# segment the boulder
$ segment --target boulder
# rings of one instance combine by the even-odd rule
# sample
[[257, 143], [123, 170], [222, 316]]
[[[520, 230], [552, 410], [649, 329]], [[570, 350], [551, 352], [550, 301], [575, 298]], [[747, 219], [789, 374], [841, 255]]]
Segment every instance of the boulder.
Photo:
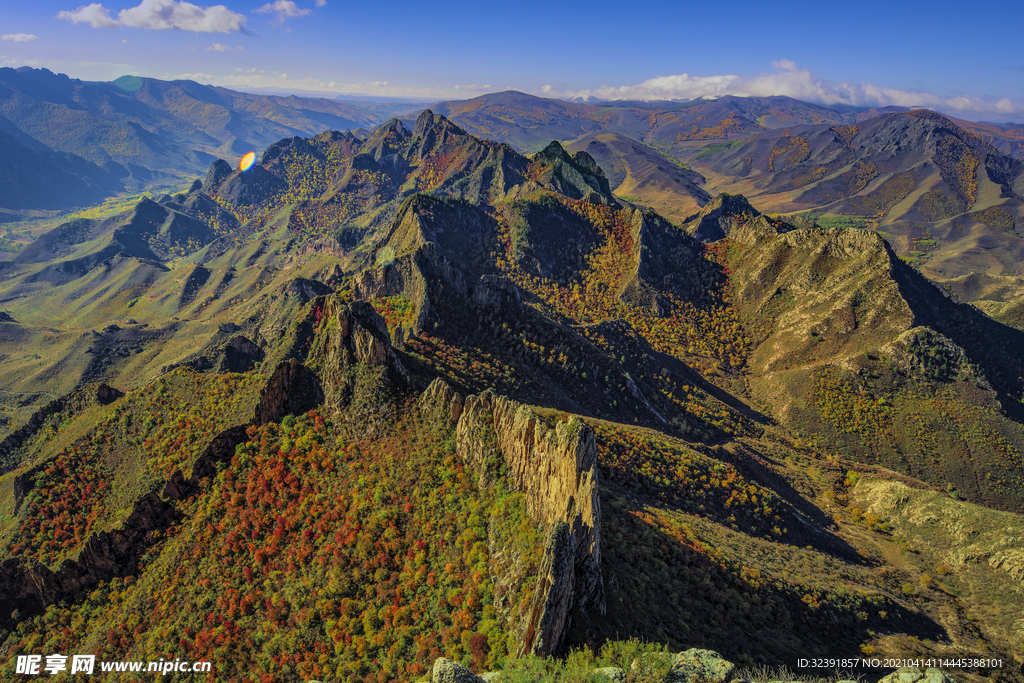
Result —
[[719, 653], [709, 650], [692, 648], [684, 652], [676, 655], [674, 664], [664, 683], [725, 683], [731, 680], [734, 674], [735, 668], [734, 664], [724, 659]]
[[435, 661], [432, 672], [432, 683], [483, 683], [484, 679], [474, 674], [468, 669], [460, 664], [451, 660], [441, 657]]
[[928, 668], [923, 670], [918, 667], [902, 667], [881, 679], [879, 683], [955, 683], [955, 679], [948, 674], [936, 668]]

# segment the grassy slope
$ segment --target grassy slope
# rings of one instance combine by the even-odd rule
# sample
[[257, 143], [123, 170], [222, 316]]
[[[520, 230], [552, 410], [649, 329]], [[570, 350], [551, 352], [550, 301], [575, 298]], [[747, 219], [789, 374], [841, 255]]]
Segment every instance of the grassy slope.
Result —
[[621, 198], [650, 207], [670, 220], [678, 222], [697, 212], [710, 198], [701, 186], [703, 179], [696, 174], [686, 169], [674, 158], [649, 146], [617, 133], [601, 133], [579, 138], [565, 147], [570, 151], [585, 150], [593, 156], [608, 174], [615, 193]]
[[1023, 532], [1021, 516], [991, 510], [960, 501], [937, 491], [912, 487], [884, 476], [863, 476], [850, 492], [852, 504], [865, 515], [874, 515], [892, 527], [891, 550], [901, 559], [906, 581], [912, 587], [906, 591], [924, 600], [948, 599], [954, 609], [947, 618], [959, 618], [966, 639], [978, 638], [979, 626], [984, 625], [985, 636], [1020, 656], [1024, 635], [1017, 608], [1024, 597], [1024, 561], [1018, 540]]
[[248, 422], [255, 404], [255, 391], [259, 376], [207, 376], [177, 371], [109, 406], [96, 406], [52, 424], [12, 455], [20, 464], [5, 477], [25, 477], [34, 482], [33, 491], [25, 499], [18, 518], [6, 517], [1, 546], [9, 557], [32, 557], [54, 568], [67, 557], [73, 557], [92, 533], [118, 527], [136, 500], [152, 490], [158, 490], [175, 468], [188, 473], [194, 460], [218, 433], [229, 427]]

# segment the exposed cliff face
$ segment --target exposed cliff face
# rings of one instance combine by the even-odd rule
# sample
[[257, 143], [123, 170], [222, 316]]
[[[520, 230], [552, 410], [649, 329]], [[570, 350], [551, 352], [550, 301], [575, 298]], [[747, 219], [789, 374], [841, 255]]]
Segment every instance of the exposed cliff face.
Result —
[[320, 404], [324, 397], [319, 380], [314, 373], [293, 359], [280, 364], [261, 391], [260, 399], [255, 411], [254, 420], [255, 424], [263, 424], [279, 419], [285, 415], [305, 412]]
[[392, 349], [385, 321], [369, 303], [361, 301], [345, 304], [337, 296], [324, 299], [322, 320], [309, 354], [309, 366], [318, 375], [324, 394], [324, 405], [330, 411], [337, 412], [364, 398], [360, 393], [372, 374], [380, 388], [396, 389], [409, 384], [409, 374]]
[[464, 298], [468, 292], [463, 274], [445, 258], [433, 242], [423, 242], [408, 255], [362, 271], [353, 279], [353, 293], [357, 299], [367, 301], [390, 296], [403, 296], [410, 300], [413, 310], [410, 328], [415, 334], [431, 329], [439, 318], [432, 305], [454, 294]]
[[543, 187], [574, 199], [582, 199], [589, 202], [617, 206], [618, 204], [611, 191], [608, 180], [603, 171], [591, 155], [584, 151], [579, 151], [572, 155], [568, 154], [558, 141], [552, 141], [549, 145], [535, 155], [532, 160], [539, 167], [537, 175], [538, 181]]
[[[522, 302], [518, 289], [510, 279], [495, 275], [483, 275], [474, 283], [445, 255], [456, 253], [462, 248], [457, 244], [445, 244], [447, 240], [425, 225], [412, 206], [389, 238], [388, 245], [378, 250], [379, 265], [362, 271], [353, 278], [352, 287], [355, 299], [370, 301], [386, 297], [405, 296], [413, 306], [410, 320], [398, 334], [419, 333], [430, 330], [444, 318], [446, 311], [459, 311], [461, 315], [467, 306], [482, 308], [500, 307], [508, 313], [519, 312]], [[386, 249], [388, 256], [398, 253], [399, 257], [390, 259], [383, 257]]]
[[463, 399], [442, 380], [436, 380], [424, 394], [424, 400], [456, 422], [456, 452], [480, 474], [480, 487], [490, 484], [493, 458], [500, 457], [506, 466], [512, 487], [525, 495], [529, 515], [550, 528], [548, 544], [527, 615], [516, 629], [520, 636], [520, 651], [546, 655], [556, 650], [561, 644], [573, 610], [604, 612], [605, 607], [601, 567], [600, 504], [598, 493], [596, 444], [593, 431], [576, 417], [550, 428], [531, 409], [489, 391]]
[[401, 398], [414, 382], [394, 350], [385, 321], [367, 301], [347, 303], [338, 296], [330, 296], [319, 301], [321, 316], [307, 358], [307, 366], [315, 376], [323, 393], [323, 409], [348, 425], [345, 430], [355, 430], [362, 436], [372, 437], [386, 430], [401, 404]]
[[483, 275], [473, 289], [471, 298], [474, 304], [483, 308], [497, 308], [504, 311], [514, 312], [522, 309], [522, 298], [518, 289], [512, 280], [503, 276]]

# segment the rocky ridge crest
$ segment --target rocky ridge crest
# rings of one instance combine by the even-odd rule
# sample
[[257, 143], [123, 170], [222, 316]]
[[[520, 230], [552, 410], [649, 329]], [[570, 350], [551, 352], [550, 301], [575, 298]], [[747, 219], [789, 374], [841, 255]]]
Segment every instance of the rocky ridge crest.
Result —
[[525, 495], [529, 514], [550, 528], [547, 547], [525, 621], [517, 625], [520, 653], [549, 655], [560, 647], [574, 611], [605, 613], [602, 571], [596, 442], [593, 430], [576, 417], [551, 427], [528, 407], [489, 391], [463, 398], [441, 379], [434, 381], [423, 394], [422, 404], [439, 411], [455, 423], [456, 452], [479, 473], [479, 486], [488, 486], [492, 461], [498, 456], [505, 465], [513, 488]]

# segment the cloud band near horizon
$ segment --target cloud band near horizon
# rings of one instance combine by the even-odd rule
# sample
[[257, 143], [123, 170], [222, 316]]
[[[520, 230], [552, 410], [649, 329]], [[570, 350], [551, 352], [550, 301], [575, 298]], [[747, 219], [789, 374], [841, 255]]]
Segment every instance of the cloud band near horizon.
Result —
[[952, 97], [943, 97], [931, 93], [907, 91], [876, 86], [868, 83], [835, 83], [816, 76], [808, 70], [798, 68], [794, 62], [785, 59], [772, 62], [777, 72], [749, 77], [734, 75], [692, 76], [686, 73], [652, 78], [635, 85], [609, 86], [580, 90], [558, 89], [546, 84], [535, 94], [568, 99], [638, 100], [691, 100], [703, 97], [740, 96], [786, 96], [803, 101], [832, 106], [847, 105], [859, 107], [920, 106], [949, 111], [1007, 115], [1024, 113], [1024, 103], [1006, 98], [991, 98], [965, 94]]

